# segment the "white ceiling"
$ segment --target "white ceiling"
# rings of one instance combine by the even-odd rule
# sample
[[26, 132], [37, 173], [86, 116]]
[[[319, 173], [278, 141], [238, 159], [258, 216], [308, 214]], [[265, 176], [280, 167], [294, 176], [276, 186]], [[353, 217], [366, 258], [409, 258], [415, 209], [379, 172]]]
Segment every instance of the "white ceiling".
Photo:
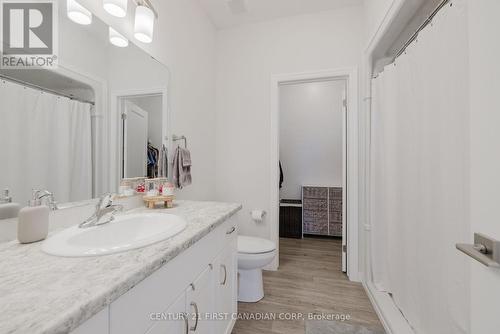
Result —
[[[298, 15], [342, 8], [347, 6], [360, 5], [363, 0], [198, 0], [217, 28], [221, 29], [243, 24], [268, 20], [282, 17]], [[231, 6], [227, 3], [232, 1]]]

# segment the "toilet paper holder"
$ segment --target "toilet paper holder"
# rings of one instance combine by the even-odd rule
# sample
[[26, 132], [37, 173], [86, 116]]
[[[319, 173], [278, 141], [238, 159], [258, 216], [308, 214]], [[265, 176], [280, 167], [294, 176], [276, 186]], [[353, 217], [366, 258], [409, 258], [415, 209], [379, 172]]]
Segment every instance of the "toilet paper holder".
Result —
[[[252, 216], [252, 219], [256, 221], [262, 221], [262, 220], [266, 214], [266, 211], [264, 210], [254, 209], [249, 212], [250, 216]], [[255, 213], [256, 215], [253, 214]]]

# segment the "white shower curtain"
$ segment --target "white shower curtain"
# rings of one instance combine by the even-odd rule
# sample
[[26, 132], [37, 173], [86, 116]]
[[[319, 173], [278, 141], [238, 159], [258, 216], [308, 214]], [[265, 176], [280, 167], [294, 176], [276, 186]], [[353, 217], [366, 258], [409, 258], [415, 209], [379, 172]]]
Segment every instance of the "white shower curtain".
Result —
[[58, 202], [78, 201], [92, 197], [91, 107], [91, 105], [26, 87], [9, 81], [0, 81], [0, 141], [1, 145], [0, 154], [1, 159], [0, 168], [0, 188], [10, 188], [14, 200], [24, 205], [31, 196], [32, 189], [46, 189], [54, 193]]
[[468, 111], [468, 50], [465, 5], [462, 0], [455, 0], [452, 5], [441, 10], [433, 21], [395, 62], [387, 66], [373, 82], [371, 176], [372, 270], [375, 287], [389, 293], [417, 334], [456, 334], [469, 332], [469, 279], [467, 259], [455, 250], [455, 243], [469, 238], [468, 205]]

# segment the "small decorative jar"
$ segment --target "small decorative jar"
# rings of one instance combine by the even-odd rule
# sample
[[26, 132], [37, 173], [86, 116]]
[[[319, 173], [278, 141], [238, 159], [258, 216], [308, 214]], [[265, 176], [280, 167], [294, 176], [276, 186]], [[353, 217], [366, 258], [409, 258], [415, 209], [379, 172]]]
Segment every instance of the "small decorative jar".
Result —
[[167, 181], [163, 184], [162, 191], [162, 195], [167, 196], [173, 196], [174, 194], [174, 190], [175, 188], [173, 184]]
[[158, 196], [159, 194], [159, 192], [158, 185], [155, 179], [146, 179], [145, 182], [145, 188], [146, 196], [151, 197]]
[[132, 179], [124, 178], [126, 179], [122, 179], [119, 189], [119, 195], [122, 196], [133, 196], [135, 193], [134, 186], [133, 188], [134, 180]]
[[138, 178], [134, 178], [134, 188], [137, 193], [144, 194], [146, 190], [145, 182], [145, 178], [141, 177], [136, 177]]

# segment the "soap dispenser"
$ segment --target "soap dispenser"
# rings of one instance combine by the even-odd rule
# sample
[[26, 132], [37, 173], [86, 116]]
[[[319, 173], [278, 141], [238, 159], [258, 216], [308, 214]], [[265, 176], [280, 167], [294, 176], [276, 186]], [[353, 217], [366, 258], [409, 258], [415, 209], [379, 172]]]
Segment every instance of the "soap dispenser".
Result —
[[41, 204], [41, 191], [34, 190], [32, 200], [28, 201], [28, 206], [20, 210], [18, 218], [18, 241], [21, 243], [30, 243], [42, 240], [46, 238], [48, 234], [49, 220], [49, 207]]
[[9, 189], [5, 189], [2, 196], [0, 196], [0, 219], [8, 219], [17, 217], [19, 212], [21, 208], [20, 204], [12, 202], [12, 197], [10, 196]]

